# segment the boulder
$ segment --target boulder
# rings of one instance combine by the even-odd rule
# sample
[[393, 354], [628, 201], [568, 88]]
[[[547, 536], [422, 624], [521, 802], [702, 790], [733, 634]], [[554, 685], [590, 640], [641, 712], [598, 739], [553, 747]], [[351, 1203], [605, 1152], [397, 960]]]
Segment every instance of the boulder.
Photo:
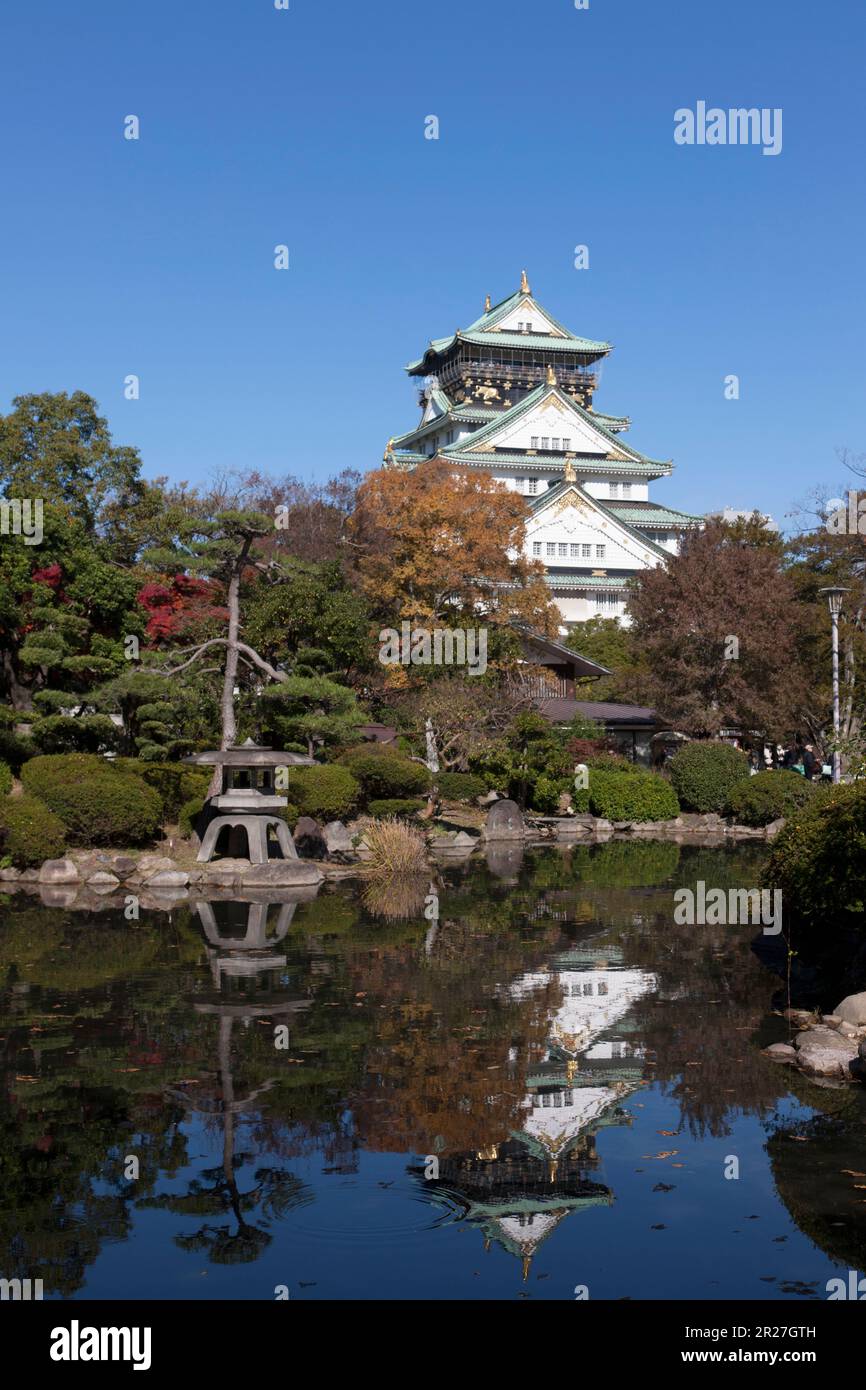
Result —
[[104, 871], [99, 871], [88, 876], [86, 881], [88, 888], [100, 894], [112, 891], [120, 886], [120, 880], [112, 873]]
[[479, 807], [490, 806], [500, 799], [499, 795], [496, 791], [492, 790], [483, 795], [476, 798], [476, 803]]
[[243, 871], [241, 876], [244, 886], [274, 887], [307, 884], [319, 884], [325, 879], [322, 872], [313, 862], [297, 859], [292, 860], [273, 860], [261, 865], [248, 865]]
[[300, 858], [310, 860], [323, 860], [329, 851], [321, 828], [313, 818], [306, 816], [301, 816], [296, 824], [293, 837], [296, 850]]
[[117, 854], [110, 856], [110, 867], [109, 871], [115, 874], [118, 878], [123, 879], [133, 874], [136, 870], [138, 861], [130, 856]]
[[785, 822], [784, 818], [778, 818], [767, 825], [764, 831], [765, 837], [769, 840], [774, 840], [784, 826]]
[[792, 1062], [796, 1060], [797, 1056], [797, 1051], [792, 1045], [780, 1042], [771, 1045], [764, 1049], [764, 1054], [774, 1060], [786, 1062]]
[[170, 858], [152, 853], [148, 853], [140, 856], [132, 873], [128, 876], [139, 881], [145, 881], [151, 878], [154, 874], [164, 871], [173, 871], [176, 867], [175, 862]]
[[860, 1027], [866, 1026], [866, 992], [849, 995], [833, 1010], [835, 1015], [844, 1022]]
[[525, 830], [523, 815], [518, 805], [511, 799], [502, 799], [491, 805], [486, 818], [484, 834], [486, 840], [524, 840]]
[[145, 886], [148, 891], [157, 893], [186, 888], [189, 882], [189, 874], [176, 868], [170, 869], [164, 869], [150, 876], [146, 881]]
[[71, 859], [64, 858], [53, 860], [46, 860], [42, 865], [39, 872], [39, 883], [56, 885], [63, 884], [77, 884], [82, 880], [77, 867]]
[[809, 1074], [850, 1080], [852, 1076], [851, 1066], [858, 1058], [857, 1044], [831, 1029], [820, 1026], [797, 1035], [796, 1041], [798, 1065]]
[[0, 871], [0, 880], [5, 881], [13, 881], [19, 879], [21, 875], [21, 871], [15, 868], [6, 868], [1, 870]]
[[351, 854], [353, 850], [352, 838], [345, 825], [340, 821], [329, 822], [323, 827], [322, 834], [328, 854]]

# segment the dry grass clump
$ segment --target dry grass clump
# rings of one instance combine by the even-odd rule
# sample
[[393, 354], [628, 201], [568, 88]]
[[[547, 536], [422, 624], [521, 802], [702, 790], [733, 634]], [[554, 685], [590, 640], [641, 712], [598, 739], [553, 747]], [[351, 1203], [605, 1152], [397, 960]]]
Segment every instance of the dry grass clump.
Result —
[[427, 871], [426, 839], [423, 833], [393, 816], [372, 821], [365, 829], [363, 838], [371, 855], [362, 865], [361, 872], [368, 879], [382, 880], [388, 877], [411, 877]]

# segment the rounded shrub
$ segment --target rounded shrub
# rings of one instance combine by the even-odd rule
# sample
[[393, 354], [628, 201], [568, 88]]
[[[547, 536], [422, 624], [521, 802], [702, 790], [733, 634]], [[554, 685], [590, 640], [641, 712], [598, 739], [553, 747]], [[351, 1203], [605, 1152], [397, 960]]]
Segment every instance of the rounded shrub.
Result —
[[677, 796], [670, 784], [663, 777], [650, 773], [594, 772], [590, 770], [589, 785], [589, 805], [594, 814], [612, 821], [630, 821], [643, 822], [673, 819], [680, 813]]
[[404, 818], [411, 818], [427, 804], [425, 800], [420, 798], [412, 799], [387, 798], [385, 799], [375, 799], [369, 802], [367, 809], [370, 815], [377, 818], [393, 817]]
[[197, 798], [203, 802], [206, 797], [211, 778], [211, 769], [166, 761], [146, 761], [135, 758], [117, 758], [112, 765], [115, 769], [139, 777], [159, 794], [162, 804], [164, 821], [170, 822], [178, 819], [182, 809], [186, 803]]
[[11, 791], [13, 782], [12, 772], [6, 763], [0, 760], [0, 796], [5, 796]]
[[478, 775], [470, 773], [443, 772], [436, 774], [433, 778], [437, 785], [440, 797], [447, 800], [464, 801], [468, 802], [473, 801], [478, 797], [486, 794], [488, 787], [486, 780]]
[[193, 797], [184, 803], [180, 808], [177, 814], [177, 824], [182, 835], [189, 838], [196, 828], [196, 824], [205, 804], [205, 797]]
[[36, 757], [22, 767], [21, 779], [26, 791], [38, 797], [61, 818], [71, 842], [104, 845], [114, 844], [129, 845], [145, 842], [153, 837], [162, 820], [162, 803], [158, 792], [138, 777], [128, 775], [97, 756], [85, 754], [62, 754]]
[[62, 857], [66, 847], [66, 835], [63, 823], [44, 803], [34, 796], [25, 794], [20, 796], [3, 798], [0, 802], [0, 854], [8, 856], [16, 868], [28, 868], [41, 864], [44, 860]]
[[810, 800], [817, 789], [816, 785], [797, 773], [786, 770], [770, 770], [750, 777], [736, 784], [729, 796], [726, 811], [739, 824], [755, 827], [763, 827], [780, 818], [787, 818]]
[[22, 765], [38, 751], [30, 739], [15, 734], [12, 729], [0, 728], [0, 757], [10, 768], [15, 775], [19, 775]]
[[299, 813], [321, 821], [344, 819], [352, 814], [360, 802], [362, 793], [360, 783], [348, 768], [335, 764], [304, 767], [291, 767], [289, 775], [289, 794], [292, 804], [297, 807]]
[[430, 784], [430, 774], [425, 766], [381, 745], [369, 744], [350, 749], [339, 757], [339, 764], [350, 771], [361, 785], [364, 800], [388, 798], [407, 798], [426, 792]]
[[866, 916], [866, 782], [857, 782], [849, 785], [818, 787], [803, 807], [793, 813], [773, 843], [765, 871], [765, 886], [781, 890], [786, 914], [820, 926], [823, 931], [831, 932], [834, 923], [846, 918], [861, 930]]
[[683, 808], [689, 811], [701, 813], [723, 813], [735, 786], [741, 781], [749, 778], [749, 764], [746, 755], [731, 745], [720, 741], [703, 742], [695, 741], [683, 745], [672, 758], [668, 766], [671, 782]]
[[635, 774], [643, 772], [641, 767], [625, 757], [615, 753], [602, 753], [585, 759], [586, 766], [590, 771], [613, 772]]

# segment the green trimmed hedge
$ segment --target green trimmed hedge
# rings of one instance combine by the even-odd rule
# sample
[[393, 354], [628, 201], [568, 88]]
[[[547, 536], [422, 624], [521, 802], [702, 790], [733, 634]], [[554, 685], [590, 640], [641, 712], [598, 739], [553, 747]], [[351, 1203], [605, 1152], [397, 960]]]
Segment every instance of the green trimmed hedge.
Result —
[[169, 822], [177, 821], [185, 804], [197, 798], [204, 802], [212, 775], [211, 769], [166, 761], [147, 761], [134, 758], [118, 758], [110, 765], [121, 772], [141, 778], [146, 784], [156, 790], [162, 802], [164, 821]]
[[486, 779], [471, 773], [442, 772], [434, 775], [432, 779], [436, 784], [441, 798], [449, 800], [472, 802], [477, 798], [486, 794], [489, 789]]
[[750, 777], [748, 757], [732, 745], [719, 741], [704, 742], [694, 741], [681, 746], [668, 765], [671, 782], [683, 808], [693, 813], [723, 813], [736, 784]]
[[290, 767], [288, 792], [292, 805], [296, 806], [300, 815], [306, 815], [321, 821], [343, 820], [352, 814], [358, 806], [362, 796], [361, 784], [347, 767], [334, 764], [303, 767]]
[[0, 854], [9, 857], [16, 868], [28, 868], [39, 865], [45, 860], [62, 857], [66, 848], [66, 833], [62, 821], [38, 798], [26, 794], [0, 799]]
[[376, 799], [369, 801], [367, 809], [369, 814], [376, 818], [384, 818], [390, 816], [401, 818], [413, 818], [417, 812], [423, 809], [427, 804], [424, 799], [406, 799], [392, 798], [390, 799]]
[[6, 763], [0, 760], [0, 796], [6, 796], [12, 789], [13, 781], [12, 772]]
[[817, 789], [816, 785], [797, 773], [781, 769], [759, 773], [737, 784], [730, 794], [726, 808], [727, 814], [733, 817], [737, 823], [753, 827], [763, 827], [780, 818], [788, 818], [811, 799]]
[[679, 813], [679, 805], [676, 794], [670, 784], [663, 778], [655, 774], [643, 772], [611, 772], [590, 770], [589, 779], [589, 805], [594, 814], [612, 821], [631, 821], [642, 822], [674, 819]]
[[338, 764], [349, 771], [360, 784], [364, 800], [379, 799], [407, 798], [426, 792], [430, 785], [430, 774], [425, 766], [381, 745], [370, 744], [359, 746], [344, 753], [338, 760]]
[[90, 845], [132, 845], [146, 842], [153, 838], [161, 823], [163, 811], [160, 794], [140, 778], [126, 774], [96, 755], [74, 753], [42, 756], [30, 760], [22, 769], [21, 778], [25, 791], [38, 797], [61, 818], [71, 842]]
[[765, 872], [765, 886], [781, 890], [786, 915], [812, 923], [828, 934], [846, 917], [862, 931], [866, 917], [866, 783], [858, 782], [848, 785], [818, 787], [805, 805], [792, 815], [773, 843]]
[[631, 774], [639, 774], [645, 771], [639, 765], [620, 755], [612, 753], [603, 753], [589, 757], [585, 760], [585, 764], [590, 771], [613, 772]]

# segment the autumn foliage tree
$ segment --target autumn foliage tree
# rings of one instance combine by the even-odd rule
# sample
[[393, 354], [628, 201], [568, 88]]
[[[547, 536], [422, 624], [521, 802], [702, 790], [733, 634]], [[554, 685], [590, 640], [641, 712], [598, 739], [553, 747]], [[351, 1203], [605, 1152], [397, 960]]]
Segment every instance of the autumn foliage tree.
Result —
[[629, 600], [633, 640], [645, 659], [633, 696], [656, 707], [675, 726], [699, 738], [714, 735], [724, 728], [756, 729], [781, 739], [797, 729], [803, 702], [803, 683], [797, 650], [801, 618], [792, 581], [782, 568], [782, 542], [755, 521], [732, 526], [713, 522], [687, 538], [681, 552], [663, 565], [640, 574]]
[[419, 624], [457, 625], [464, 618], [503, 623], [515, 618], [549, 634], [556, 633], [560, 619], [543, 576], [543, 566], [523, 556], [527, 507], [522, 497], [483, 472], [456, 470], [452, 463], [436, 459], [410, 472], [384, 468], [367, 474], [358, 491], [356, 507], [347, 528], [354, 569], [361, 588], [377, 617], [395, 627], [404, 619]]

